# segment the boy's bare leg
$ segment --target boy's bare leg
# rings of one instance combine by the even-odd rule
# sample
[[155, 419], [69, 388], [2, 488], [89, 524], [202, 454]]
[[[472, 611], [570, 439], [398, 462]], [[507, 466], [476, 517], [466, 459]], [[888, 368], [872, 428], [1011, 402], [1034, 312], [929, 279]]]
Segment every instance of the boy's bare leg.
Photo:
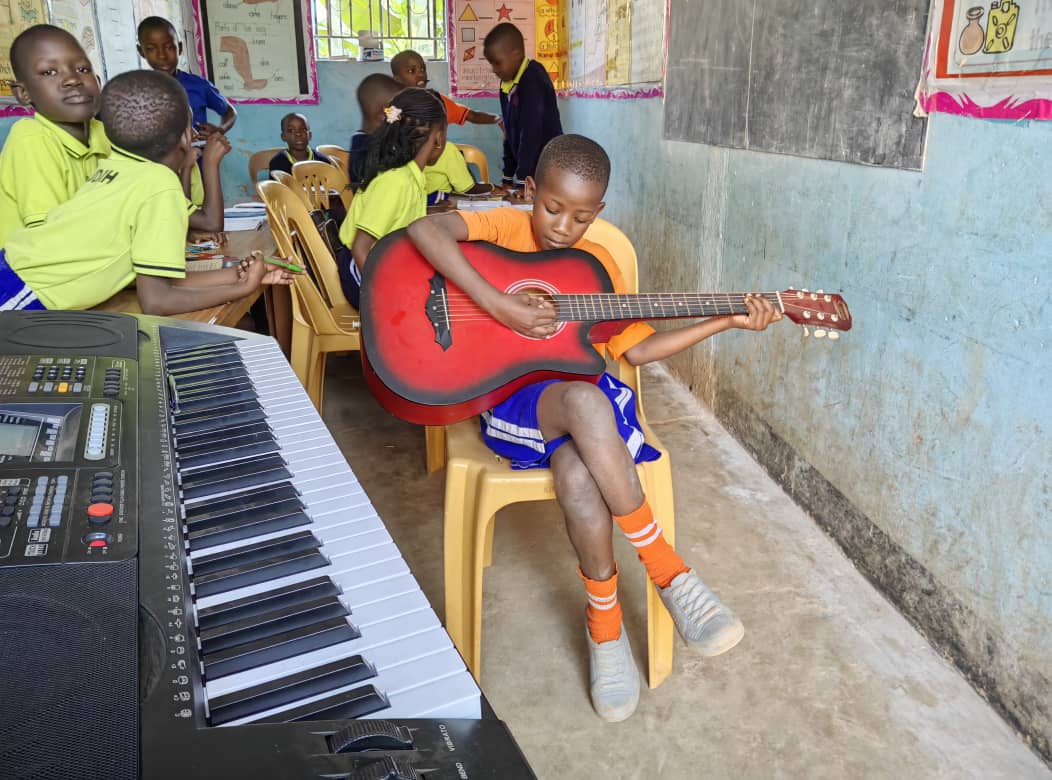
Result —
[[555, 382], [544, 389], [538, 402], [538, 419], [543, 436], [549, 441], [567, 434], [571, 436], [578, 455], [592, 477], [610, 513], [614, 515], [627, 515], [643, 503], [644, 497], [633, 460], [619, 433], [610, 403], [600, 389], [591, 382]]
[[565, 443], [553, 453], [550, 464], [554, 482], [556, 498], [564, 514], [568, 536], [576, 552], [582, 573], [592, 580], [606, 580], [613, 576], [615, 569], [612, 541], [612, 521], [611, 514], [594, 479], [578, 453], [574, 441]]

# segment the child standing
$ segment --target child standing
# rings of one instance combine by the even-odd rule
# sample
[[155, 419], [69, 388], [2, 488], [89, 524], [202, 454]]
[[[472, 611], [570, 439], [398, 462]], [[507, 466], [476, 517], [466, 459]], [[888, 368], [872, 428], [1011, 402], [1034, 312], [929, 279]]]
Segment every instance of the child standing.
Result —
[[[617, 601], [617, 569], [612, 550], [612, 527], [615, 522], [633, 545], [683, 638], [703, 655], [714, 656], [733, 648], [745, 633], [741, 623], [667, 543], [643, 493], [634, 463], [655, 459], [659, 454], [643, 442], [630, 389], [608, 374], [598, 382], [548, 380], [526, 386], [483, 416], [483, 434], [488, 446], [520, 468], [550, 467], [588, 601], [586, 613], [593, 707], [604, 720], [615, 722], [629, 717], [637, 706], [640, 683]], [[541, 154], [535, 178], [526, 177], [526, 195], [535, 202], [532, 214], [515, 209], [437, 215], [411, 224], [408, 235], [436, 270], [459, 287], [490, 315], [524, 336], [545, 337], [555, 332], [555, 312], [547, 300], [527, 294], [507, 294], [491, 286], [467, 261], [456, 242], [482, 239], [521, 253], [574, 247], [594, 254], [608, 270], [616, 292], [626, 292], [621, 274], [608, 251], [582, 237], [601, 210], [610, 170], [609, 158], [598, 144], [579, 135], [565, 135], [550, 142]], [[731, 327], [761, 331], [781, 316], [765, 298], [746, 297], [749, 314], [710, 318], [696, 324], [659, 332], [644, 323], [633, 323], [603, 346], [613, 359], [624, 356], [633, 366], [663, 359]]]
[[[428, 83], [426, 64], [420, 53], [410, 50], [397, 53], [391, 60], [390, 65], [393, 77], [401, 86], [426, 88]], [[438, 93], [445, 107], [448, 123], [462, 125], [468, 122], [475, 124], [501, 124], [501, 117], [490, 113], [476, 111], [455, 102], [446, 95]]]
[[[216, 132], [227, 134], [237, 120], [236, 110], [210, 81], [201, 77], [178, 69], [179, 61], [183, 48], [177, 32], [171, 22], [161, 17], [152, 16], [142, 20], [138, 27], [138, 52], [153, 70], [162, 71], [176, 78], [186, 92], [193, 116], [192, 126], [197, 136], [204, 139]], [[206, 120], [208, 108], [220, 116], [219, 125], [213, 125]]]
[[54, 208], [40, 227], [18, 229], [0, 252], [0, 309], [84, 309], [94, 307], [134, 281], [144, 313], [165, 315], [218, 305], [253, 292], [262, 283], [291, 284], [292, 275], [282, 269], [269, 270], [259, 257], [248, 258], [236, 268], [194, 274], [192, 280], [185, 278], [185, 244], [189, 206], [177, 174], [193, 151], [189, 109], [183, 88], [167, 75], [150, 71], [131, 71], [113, 78], [102, 92], [100, 116], [112, 145], [112, 154], [70, 200]]
[[497, 77], [501, 79], [500, 102], [505, 132], [503, 173], [505, 184], [520, 184], [529, 176], [534, 175], [540, 153], [549, 141], [563, 132], [555, 92], [549, 75], [541, 64], [526, 57], [523, 36], [513, 24], [505, 22], [494, 27], [484, 39], [484, 55]]
[[281, 140], [287, 144], [287, 149], [276, 154], [270, 161], [268, 166], [271, 173], [275, 171], [282, 171], [291, 174], [293, 164], [297, 162], [314, 160], [331, 164], [331, 159], [309, 146], [312, 136], [308, 120], [302, 113], [289, 113], [281, 119]]
[[439, 98], [429, 90], [409, 88], [399, 92], [383, 110], [384, 120], [380, 128], [370, 137], [363, 176], [358, 193], [352, 201], [350, 210], [340, 229], [340, 241], [351, 250], [353, 262], [340, 264], [341, 282], [347, 299], [356, 305], [360, 287], [360, 272], [372, 247], [378, 240], [426, 215], [427, 197], [423, 169], [438, 159], [446, 143], [446, 124], [444, 108]]
[[110, 146], [101, 123], [94, 118], [99, 108], [100, 84], [89, 59], [77, 40], [65, 30], [49, 25], [35, 25], [20, 33], [11, 44], [10, 57], [14, 78], [11, 86], [18, 103], [35, 108], [35, 117], [20, 120], [12, 126], [0, 155], [0, 247], [16, 228], [39, 226], [55, 206], [69, 199], [96, 170], [99, 160], [109, 156]]

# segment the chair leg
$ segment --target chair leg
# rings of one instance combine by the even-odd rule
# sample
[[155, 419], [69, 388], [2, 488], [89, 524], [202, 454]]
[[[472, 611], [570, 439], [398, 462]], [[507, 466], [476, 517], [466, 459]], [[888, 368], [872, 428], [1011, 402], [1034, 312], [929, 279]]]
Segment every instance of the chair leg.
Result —
[[322, 414], [323, 408], [324, 391], [327, 360], [327, 352], [321, 351], [317, 361], [317, 373], [316, 377], [317, 389], [317, 400], [318, 398], [317, 409], [319, 415]]
[[483, 544], [483, 557], [482, 564], [485, 569], [492, 565], [493, 548], [495, 517], [490, 515], [486, 524], [486, 532]]
[[447, 465], [445, 497], [444, 542], [445, 618], [446, 629], [475, 679], [479, 681], [481, 673], [480, 641], [481, 613], [481, 571], [475, 568], [475, 501], [471, 499], [477, 496], [481, 467], [477, 464], [457, 459]]
[[[675, 631], [672, 619], [661, 600], [656, 587], [647, 579], [648, 646], [648, 682], [651, 689], [661, 685], [671, 672], [673, 663]], [[674, 546], [675, 536], [675, 519], [670, 467], [667, 454], [659, 460], [646, 464], [645, 473], [648, 500], [669, 544]]]
[[446, 456], [445, 446], [446, 435], [444, 426], [425, 426], [426, 461], [427, 473], [433, 473], [443, 468], [445, 464]]

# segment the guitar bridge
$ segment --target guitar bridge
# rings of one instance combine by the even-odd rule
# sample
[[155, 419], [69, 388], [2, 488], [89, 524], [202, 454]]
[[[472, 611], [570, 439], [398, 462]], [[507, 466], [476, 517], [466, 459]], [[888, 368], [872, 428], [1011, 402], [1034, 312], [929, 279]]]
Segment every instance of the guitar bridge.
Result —
[[445, 280], [440, 274], [436, 273], [430, 280], [430, 290], [425, 305], [426, 314], [435, 332], [435, 342], [445, 351], [451, 347], [452, 340]]

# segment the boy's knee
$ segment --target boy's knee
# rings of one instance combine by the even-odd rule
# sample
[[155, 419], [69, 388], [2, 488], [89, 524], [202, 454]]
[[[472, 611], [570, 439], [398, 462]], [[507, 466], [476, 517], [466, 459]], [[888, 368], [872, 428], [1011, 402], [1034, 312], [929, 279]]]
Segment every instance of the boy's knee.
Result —
[[562, 402], [566, 412], [573, 417], [578, 419], [596, 422], [606, 418], [612, 419], [612, 413], [605, 395], [596, 385], [589, 382], [575, 381], [566, 383], [563, 392]]

